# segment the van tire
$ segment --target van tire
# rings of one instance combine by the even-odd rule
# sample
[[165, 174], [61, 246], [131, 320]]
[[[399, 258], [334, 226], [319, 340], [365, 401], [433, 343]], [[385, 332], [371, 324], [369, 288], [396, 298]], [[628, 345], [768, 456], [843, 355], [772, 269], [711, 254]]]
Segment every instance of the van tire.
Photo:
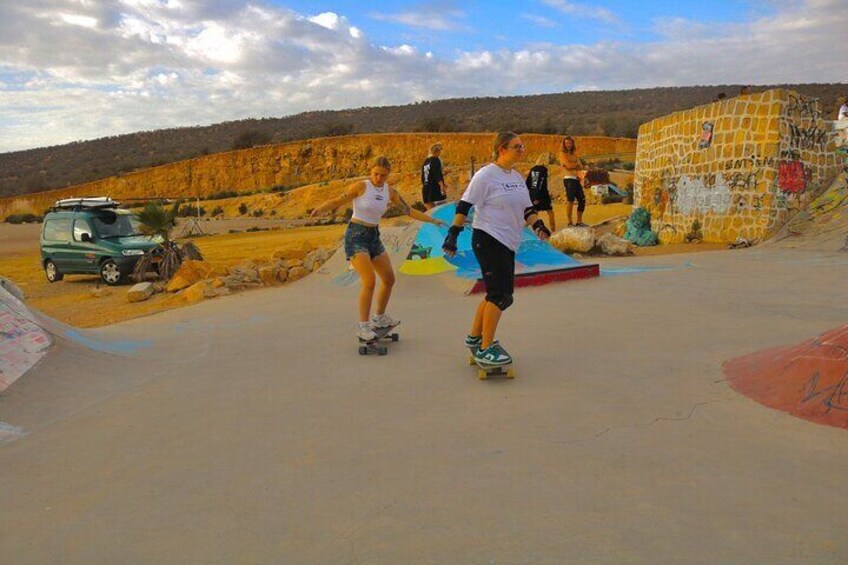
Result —
[[123, 276], [117, 264], [113, 260], [109, 259], [100, 264], [100, 271], [99, 271], [101, 280], [106, 284], [110, 286], [114, 286], [119, 284], [122, 282]]
[[47, 260], [44, 264], [45, 273], [47, 280], [51, 283], [57, 282], [62, 280], [64, 276], [58, 269], [54, 262], [51, 260]]

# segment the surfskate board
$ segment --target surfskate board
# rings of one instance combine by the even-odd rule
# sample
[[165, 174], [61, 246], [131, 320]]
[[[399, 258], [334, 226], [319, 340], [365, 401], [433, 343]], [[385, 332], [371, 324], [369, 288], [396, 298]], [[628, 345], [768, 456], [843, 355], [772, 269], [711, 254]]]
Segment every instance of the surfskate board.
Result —
[[399, 339], [399, 334], [393, 331], [397, 325], [373, 330], [377, 337], [372, 340], [363, 340], [359, 337], [359, 355], [366, 355], [370, 354], [385, 355], [388, 353], [388, 345], [381, 345], [381, 342], [397, 342]]
[[481, 365], [475, 360], [473, 348], [469, 347], [468, 365], [472, 366], [476, 365], [478, 369], [478, 380], [486, 380], [492, 377], [502, 377], [508, 379], [514, 379], [515, 375], [511, 364], [496, 366], [487, 366]]

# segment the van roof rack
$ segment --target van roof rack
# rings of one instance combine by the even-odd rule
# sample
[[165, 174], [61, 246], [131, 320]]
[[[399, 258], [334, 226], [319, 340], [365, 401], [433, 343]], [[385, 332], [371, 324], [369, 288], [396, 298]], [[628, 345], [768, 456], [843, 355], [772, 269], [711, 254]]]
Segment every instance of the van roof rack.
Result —
[[119, 202], [113, 200], [107, 196], [105, 197], [89, 197], [64, 199], [56, 201], [52, 209], [55, 211], [64, 210], [74, 211], [100, 209], [114, 209], [120, 206]]

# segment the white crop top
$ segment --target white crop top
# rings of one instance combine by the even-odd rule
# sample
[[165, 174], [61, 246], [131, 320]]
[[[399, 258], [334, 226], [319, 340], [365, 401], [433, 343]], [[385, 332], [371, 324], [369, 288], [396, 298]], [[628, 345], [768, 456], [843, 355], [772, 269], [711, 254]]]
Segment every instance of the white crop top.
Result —
[[365, 184], [366, 188], [364, 193], [360, 196], [353, 199], [353, 211], [352, 218], [373, 225], [378, 225], [388, 206], [389, 200], [389, 191], [387, 183], [380, 187], [375, 187], [370, 180], [365, 179]]

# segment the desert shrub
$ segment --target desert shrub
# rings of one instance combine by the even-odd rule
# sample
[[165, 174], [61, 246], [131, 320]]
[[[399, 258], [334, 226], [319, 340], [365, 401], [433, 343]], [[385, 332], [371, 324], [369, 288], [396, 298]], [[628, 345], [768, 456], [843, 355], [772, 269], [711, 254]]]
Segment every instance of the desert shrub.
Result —
[[42, 221], [42, 217], [38, 216], [34, 214], [29, 213], [27, 214], [14, 214], [10, 215], [5, 218], [5, 222], [11, 224], [36, 223]]
[[260, 217], [264, 215], [264, 209], [257, 209], [253, 211], [252, 214], [255, 217]]
[[224, 214], [224, 210], [222, 206], [218, 206], [213, 209], [211, 214], [214, 218], [216, 216], [223, 215]]
[[248, 210], [248, 207], [246, 203], [241, 203], [238, 208], [239, 214], [243, 215], [247, 214]]

